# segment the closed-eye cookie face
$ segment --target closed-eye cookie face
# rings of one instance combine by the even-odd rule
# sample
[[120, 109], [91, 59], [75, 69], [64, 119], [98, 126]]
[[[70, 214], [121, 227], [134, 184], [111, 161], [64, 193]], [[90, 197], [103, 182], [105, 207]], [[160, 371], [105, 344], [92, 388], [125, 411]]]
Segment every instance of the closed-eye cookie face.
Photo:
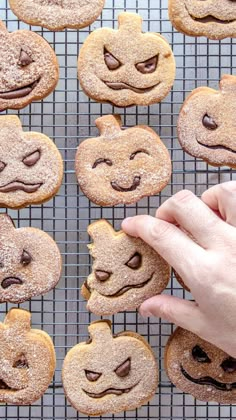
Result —
[[228, 355], [224, 352], [213, 345], [203, 340], [194, 334], [178, 327], [167, 343], [165, 354], [165, 364], [167, 373], [171, 381], [181, 390], [192, 395], [199, 400], [208, 402], [213, 401], [225, 404], [234, 404], [236, 401], [236, 360]]
[[39, 399], [48, 387], [53, 377], [55, 366], [55, 350], [51, 339], [45, 332], [31, 329], [31, 323], [30, 325], [31, 316], [29, 312], [21, 309], [13, 309], [9, 311], [5, 318], [4, 322], [0, 324], [0, 402], [17, 405], [28, 405]]
[[46, 293], [54, 287], [59, 281], [61, 270], [61, 258], [59, 250], [56, 244], [50, 236], [41, 230], [29, 227], [16, 229], [10, 217], [3, 213], [0, 217], [0, 302], [22, 302], [34, 296]]
[[205, 87], [199, 88], [193, 91], [183, 104], [178, 121], [178, 133], [179, 141], [184, 150], [193, 156], [202, 159], [215, 166], [221, 166], [226, 165], [232, 167], [236, 167], [236, 123], [235, 119], [236, 107], [236, 76], [224, 75], [221, 80], [220, 85], [220, 90], [218, 91]]
[[147, 342], [140, 335], [130, 332], [124, 332], [112, 337], [111, 326], [108, 320], [93, 323], [89, 326], [90, 340], [86, 343], [78, 344], [69, 351], [64, 361], [62, 375], [64, 389], [66, 395], [73, 407], [79, 411], [88, 415], [100, 415], [108, 413], [112, 414], [126, 410], [132, 410], [140, 406], [150, 400], [154, 394], [158, 383], [158, 371], [154, 355]]
[[155, 132], [148, 127], [144, 126], [138, 126], [125, 130], [121, 130], [121, 120], [119, 116], [114, 116], [110, 115], [96, 119], [96, 124], [101, 133], [101, 137], [85, 140], [78, 148], [75, 161], [76, 173], [80, 187], [88, 198], [98, 205], [115, 205], [120, 203], [127, 204], [133, 203], [145, 196], [153, 195], [160, 192], [167, 184], [171, 175], [171, 162], [168, 151]]
[[36, 204], [44, 202], [56, 194], [61, 184], [63, 175], [63, 164], [61, 156], [58, 150], [52, 141], [47, 137], [42, 134], [33, 132], [24, 133], [18, 116], [2, 116], [0, 119], [0, 202], [1, 206], [12, 208], [21, 208], [29, 204]]
[[10, 0], [10, 6], [12, 10], [19, 18], [27, 23], [34, 25], [37, 25], [48, 28], [50, 30], [57, 30], [67, 28], [82, 28], [89, 25], [90, 23], [94, 22], [101, 12], [103, 8], [105, 0]]
[[53, 50], [47, 42], [42, 37], [31, 31], [25, 30], [20, 30], [12, 33], [8, 33], [4, 25], [0, 20], [0, 55], [1, 59], [0, 68], [0, 111], [10, 108], [15, 109], [23, 108], [34, 100], [39, 100], [43, 98], [53, 91], [57, 83], [59, 75], [58, 65], [56, 56]]
[[140, 239], [128, 236], [123, 231], [115, 232], [111, 225], [105, 219], [91, 224], [88, 229], [88, 233], [92, 238], [94, 242], [89, 246], [90, 252], [94, 260], [92, 271], [82, 289], [82, 294], [88, 301], [88, 309], [98, 315], [109, 315], [126, 310], [133, 310], [140, 306], [142, 302], [151, 297], [162, 292], [166, 288], [170, 275], [170, 269], [168, 265], [156, 252]]
[[236, 37], [236, 4], [235, 0], [169, 0], [169, 16], [174, 27], [185, 34], [195, 36], [205, 36], [211, 39], [223, 39], [229, 37]]
[[127, 13], [123, 13], [118, 16], [119, 29], [115, 30], [107, 28], [102, 28], [95, 31], [88, 37], [80, 51], [78, 65], [78, 69], [79, 79], [82, 86], [87, 95], [96, 100], [102, 102], [110, 102], [117, 106], [146, 105], [159, 102], [167, 95], [173, 84], [175, 76], [175, 60], [171, 49], [167, 42], [161, 35], [153, 33], [142, 33], [142, 19], [139, 15]]

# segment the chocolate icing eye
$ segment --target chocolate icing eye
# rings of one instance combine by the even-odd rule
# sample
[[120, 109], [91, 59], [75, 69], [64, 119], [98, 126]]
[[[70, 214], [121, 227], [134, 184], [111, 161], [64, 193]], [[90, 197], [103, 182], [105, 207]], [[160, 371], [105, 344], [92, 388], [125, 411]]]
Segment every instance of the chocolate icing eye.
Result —
[[136, 270], [140, 268], [142, 263], [142, 258], [141, 253], [140, 255], [137, 251], [130, 259], [126, 264], [129, 268]]
[[209, 130], [215, 130], [219, 127], [218, 126], [212, 117], [211, 117], [207, 114], [205, 114], [203, 118], [202, 122], [205, 128], [207, 128]]
[[122, 378], [128, 376], [129, 373], [131, 369], [131, 359], [129, 358], [119, 366], [115, 371], [116, 375]]
[[100, 373], [94, 372], [87, 370], [85, 370], [85, 374], [87, 379], [91, 382], [95, 382], [100, 378], [102, 374]]
[[95, 276], [97, 280], [103, 282], [108, 280], [111, 274], [111, 273], [104, 271], [100, 270], [96, 270], [95, 272]]
[[118, 59], [116, 59], [110, 52], [109, 53], [105, 47], [104, 52], [104, 59], [107, 66], [110, 71], [115, 70], [122, 66]]
[[201, 363], [211, 363], [211, 361], [207, 354], [200, 346], [196, 345], [192, 350], [192, 355], [194, 359], [195, 360]]
[[13, 368], [26, 369], [30, 368], [29, 367], [26, 357], [23, 353], [18, 359], [17, 357], [17, 359], [13, 365]]
[[35, 165], [38, 161], [40, 158], [40, 151], [38, 150], [35, 151], [26, 156], [22, 161], [25, 165], [30, 167]]
[[6, 165], [4, 162], [0, 161], [0, 172], [1, 172], [5, 169]]
[[104, 163], [108, 165], [108, 166], [112, 166], [112, 161], [108, 159], [99, 158], [101, 159], [97, 159], [93, 165], [92, 169], [93, 167], [93, 169], [95, 168], [100, 164]]
[[21, 256], [21, 264], [24, 266], [26, 266], [30, 264], [32, 260], [32, 257], [31, 256], [27, 251], [23, 250], [23, 252]]
[[221, 367], [226, 373], [234, 373], [236, 370], [236, 359], [235, 359], [231, 357], [228, 358], [222, 362]]
[[158, 61], [158, 55], [149, 59], [144, 62], [143, 62], [136, 64], [136, 68], [139, 72], [143, 74], [147, 74], [154, 73], [157, 67]]
[[130, 160], [134, 160], [134, 159], [136, 156], [137, 155], [141, 153], [143, 153], [149, 155], [149, 154], [146, 150], [142, 149], [138, 150], [130, 155]]
[[33, 62], [32, 58], [22, 49], [21, 50], [20, 55], [18, 63], [19, 66], [23, 67], [27, 66]]

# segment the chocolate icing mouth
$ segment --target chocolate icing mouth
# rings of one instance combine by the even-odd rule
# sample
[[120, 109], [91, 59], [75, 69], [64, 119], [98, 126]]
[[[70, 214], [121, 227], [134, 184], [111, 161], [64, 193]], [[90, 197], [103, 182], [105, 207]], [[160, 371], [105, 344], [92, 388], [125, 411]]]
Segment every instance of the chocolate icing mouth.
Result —
[[201, 23], [214, 23], [223, 24], [227, 24], [235, 22], [235, 19], [229, 20], [225, 20], [219, 19], [211, 15], [209, 15], [203, 18], [199, 18], [195, 17], [194, 16], [190, 14], [191, 18], [195, 21]]
[[106, 85], [108, 87], [114, 90], [120, 90], [127, 89], [133, 91], [133, 92], [142, 94], [150, 92], [152, 90], [160, 84], [160, 82], [150, 87], [146, 88], [138, 88], [128, 84], [121, 82], [113, 82], [103, 81]]
[[0, 380], [0, 393], [2, 389], [3, 390], [12, 391], [17, 391], [17, 390], [10, 387], [1, 379]]
[[122, 389], [114, 388], [110, 388], [100, 393], [91, 393], [83, 389], [84, 392], [91, 398], [98, 399], [108, 395], [113, 395], [120, 396], [124, 394], [126, 394], [130, 392], [137, 386], [139, 382], [133, 386], [129, 388]]
[[216, 389], [222, 391], [233, 391], [235, 388], [236, 390], [236, 382], [230, 383], [223, 383], [216, 380], [208, 376], [196, 379], [197, 378], [194, 378], [186, 372], [186, 371], [181, 364], [181, 373], [183, 374], [186, 379], [196, 384], [201, 385], [213, 386]]
[[126, 188], [122, 187], [119, 185], [118, 185], [116, 181], [111, 182], [111, 185], [113, 189], [119, 192], [128, 192], [135, 191], [139, 186], [141, 181], [141, 177], [139, 176], [135, 176], [133, 180], [133, 184], [130, 187]]
[[17, 191], [21, 190], [27, 193], [33, 193], [37, 191], [42, 185], [42, 183], [34, 184], [27, 184], [23, 182], [19, 181], [14, 181], [2, 186], [0, 186], [0, 193], [5, 193]]
[[111, 295], [105, 295], [101, 293], [98, 293], [101, 295], [108, 298], [120, 297], [121, 296], [127, 292], [132, 289], [139, 289], [144, 287], [148, 284], [150, 283], [153, 278], [154, 272], [149, 279], [142, 283], [135, 285], [129, 285], [125, 286], [115, 293]]
[[234, 153], [236, 153], [236, 150], [234, 150], [226, 146], [220, 145], [214, 145], [212, 146], [203, 144], [203, 143], [198, 140], [197, 139], [198, 144], [204, 147], [214, 150], [224, 150]]
[[6, 289], [13, 285], [22, 285], [23, 283], [23, 282], [20, 278], [14, 277], [6, 277], [8, 278], [4, 278], [1, 283], [1, 287], [4, 289]]
[[14, 90], [12, 90], [5, 92], [0, 92], [0, 99], [7, 100], [22, 98], [30, 94], [40, 81], [40, 77], [39, 79], [35, 81], [30, 84]]

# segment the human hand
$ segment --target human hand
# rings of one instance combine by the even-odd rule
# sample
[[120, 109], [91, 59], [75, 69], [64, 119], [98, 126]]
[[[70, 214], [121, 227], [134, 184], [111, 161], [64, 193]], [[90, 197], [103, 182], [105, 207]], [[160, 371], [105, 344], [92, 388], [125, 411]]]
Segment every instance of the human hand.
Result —
[[[129, 235], [141, 238], [156, 250], [177, 272], [191, 291], [195, 302], [184, 300], [173, 296], [159, 295], [152, 298], [143, 303], [140, 308], [140, 315], [161, 317], [183, 328], [189, 330], [220, 348], [232, 356], [236, 358], [236, 181], [231, 181], [211, 188], [204, 193], [200, 199], [189, 191], [185, 190], [179, 192], [165, 202], [156, 212], [156, 218], [149, 216], [137, 216], [123, 220], [122, 228]], [[185, 231], [194, 236], [196, 243], [187, 235]]]

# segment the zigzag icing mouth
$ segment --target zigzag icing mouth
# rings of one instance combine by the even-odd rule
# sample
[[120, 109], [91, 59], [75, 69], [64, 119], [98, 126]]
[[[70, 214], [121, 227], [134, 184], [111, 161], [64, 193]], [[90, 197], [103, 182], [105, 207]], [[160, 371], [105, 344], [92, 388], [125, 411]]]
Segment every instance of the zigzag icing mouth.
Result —
[[144, 282], [141, 283], [136, 285], [129, 285], [125, 286], [119, 290], [115, 293], [111, 295], [105, 295], [101, 293], [98, 293], [101, 295], [105, 297], [112, 298], [120, 297], [121, 296], [130, 290], [135, 289], [140, 289], [144, 287], [148, 284], [150, 283], [153, 278], [154, 272], [149, 279]]
[[120, 396], [124, 394], [126, 394], [130, 392], [137, 386], [139, 382], [133, 386], [129, 388], [122, 389], [114, 388], [110, 388], [100, 393], [91, 393], [83, 389], [84, 392], [91, 398], [98, 399], [108, 395], [113, 395]]
[[216, 150], [224, 150], [234, 153], [236, 153], [236, 150], [234, 150], [226, 146], [220, 145], [211, 145], [213, 146], [207, 145], [203, 143], [198, 140], [197, 139], [197, 143], [200, 145], [209, 149]]
[[29, 193], [33, 193], [35, 192], [41, 187], [42, 183], [34, 184], [27, 184], [23, 182], [19, 181], [14, 181], [2, 186], [0, 186], [0, 193], [5, 193], [17, 191], [21, 190], [22, 191]]
[[154, 85], [147, 88], [138, 88], [131, 85], [127, 84], [123, 82], [111, 82], [105, 81], [103, 82], [107, 85], [106, 86], [114, 90], [123, 90], [125, 89], [130, 90], [136, 93], [140, 93], [141, 94], [150, 92], [152, 90], [160, 84], [160, 82]]
[[196, 379], [197, 378], [193, 378], [190, 374], [188, 374], [181, 364], [181, 372], [186, 379], [196, 384], [201, 385], [211, 386], [218, 390], [223, 391], [234, 391], [232, 390], [236, 389], [236, 382], [230, 383], [223, 383], [216, 380], [208, 376]]

